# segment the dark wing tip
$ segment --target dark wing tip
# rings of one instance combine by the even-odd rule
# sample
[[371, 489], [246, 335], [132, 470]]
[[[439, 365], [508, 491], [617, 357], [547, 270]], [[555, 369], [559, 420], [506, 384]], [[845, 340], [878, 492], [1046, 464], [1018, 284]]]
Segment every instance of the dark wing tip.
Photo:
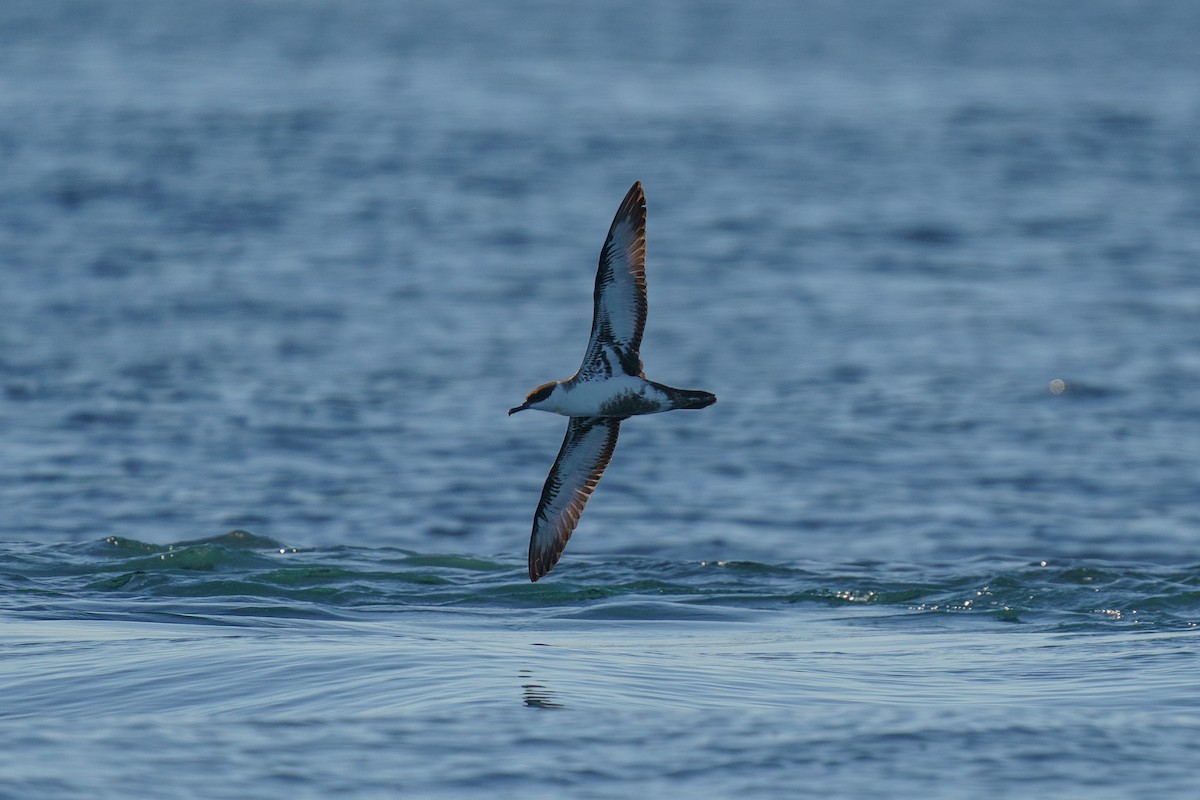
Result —
[[528, 561], [528, 571], [530, 580], [535, 583], [555, 568], [578, 521], [577, 514], [558, 535], [550, 547], [543, 549], [536, 549], [531, 545]]
[[632, 217], [637, 218], [640, 223], [637, 227], [644, 230], [646, 214], [646, 200], [641, 181], [635, 181], [627, 193], [620, 206], [614, 220], [614, 226], [619, 220]]
[[534, 534], [531, 538], [528, 559], [528, 571], [531, 582], [536, 582], [555, 568], [577, 524], [583, 509], [591, 492], [591, 488], [587, 488], [582, 497], [571, 504], [563, 516], [559, 518], [557, 535], [548, 546], [538, 547], [536, 543], [536, 521]]

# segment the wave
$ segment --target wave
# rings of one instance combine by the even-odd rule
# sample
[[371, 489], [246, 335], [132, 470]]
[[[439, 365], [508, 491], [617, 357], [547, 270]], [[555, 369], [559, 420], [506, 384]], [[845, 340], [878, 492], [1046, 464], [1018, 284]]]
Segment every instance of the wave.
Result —
[[80, 544], [0, 544], [0, 602], [9, 612], [72, 617], [180, 618], [231, 625], [247, 617], [348, 619], [380, 613], [426, 611], [477, 613], [517, 610], [560, 619], [736, 621], [803, 607], [853, 611], [871, 619], [960, 617], [1065, 630], [1134, 625], [1162, 630], [1194, 629], [1200, 622], [1200, 565], [1176, 566], [1098, 562], [1028, 562], [1002, 557], [979, 557], [964, 563], [895, 564], [775, 564], [746, 561], [682, 562], [642, 556], [575, 558], [549, 580], [530, 585], [521, 560], [451, 554], [430, 554], [395, 548], [334, 547], [298, 548], [239, 529], [217, 537], [157, 545], [117, 536]]

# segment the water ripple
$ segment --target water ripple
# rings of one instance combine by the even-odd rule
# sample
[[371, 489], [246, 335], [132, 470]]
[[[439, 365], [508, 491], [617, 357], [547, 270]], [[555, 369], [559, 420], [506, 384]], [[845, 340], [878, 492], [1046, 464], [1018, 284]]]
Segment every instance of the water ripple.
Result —
[[223, 616], [261, 615], [277, 618], [341, 618], [452, 606], [467, 611], [522, 610], [562, 619], [686, 620], [743, 619], [747, 613], [778, 614], [798, 605], [862, 610], [867, 616], [948, 616], [1033, 625], [1042, 630], [1101, 630], [1130, 625], [1153, 630], [1193, 629], [1200, 620], [1200, 566], [1122, 565], [1104, 562], [1030, 563], [980, 557], [963, 564], [887, 565], [806, 565], [750, 562], [672, 562], [657, 558], [625, 557], [606, 561], [577, 558], [549, 580], [533, 586], [525, 577], [524, 564], [513, 560], [421, 553], [395, 548], [297, 548], [240, 530], [216, 537], [162, 545], [115, 537], [83, 544], [8, 545], [0, 563], [0, 585], [13, 612], [37, 603], [37, 614], [107, 609], [136, 619], [137, 609], [152, 604], [156, 612], [200, 613], [216, 622]]

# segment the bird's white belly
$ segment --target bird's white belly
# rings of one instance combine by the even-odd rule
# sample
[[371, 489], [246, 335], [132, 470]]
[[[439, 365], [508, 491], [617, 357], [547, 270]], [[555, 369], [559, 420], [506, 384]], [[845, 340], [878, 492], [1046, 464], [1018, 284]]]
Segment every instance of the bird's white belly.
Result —
[[564, 393], [555, 412], [567, 416], [625, 416], [625, 414], [611, 414], [613, 403], [620, 404], [626, 401], [639, 409], [631, 413], [654, 413], [669, 408], [667, 399], [662, 393], [642, 378], [626, 375], [622, 375], [599, 381], [587, 381], [578, 383]]

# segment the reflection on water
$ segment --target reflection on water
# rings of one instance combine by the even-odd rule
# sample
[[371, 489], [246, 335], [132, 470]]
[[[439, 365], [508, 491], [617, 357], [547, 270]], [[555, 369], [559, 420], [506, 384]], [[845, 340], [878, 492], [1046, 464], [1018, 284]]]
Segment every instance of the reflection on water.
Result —
[[[554, 709], [564, 708], [565, 706], [556, 700], [557, 692], [539, 683], [522, 683], [524, 705], [531, 708]], [[518, 677], [523, 681], [528, 681], [532, 679], [532, 671], [524, 669], [518, 671]]]

